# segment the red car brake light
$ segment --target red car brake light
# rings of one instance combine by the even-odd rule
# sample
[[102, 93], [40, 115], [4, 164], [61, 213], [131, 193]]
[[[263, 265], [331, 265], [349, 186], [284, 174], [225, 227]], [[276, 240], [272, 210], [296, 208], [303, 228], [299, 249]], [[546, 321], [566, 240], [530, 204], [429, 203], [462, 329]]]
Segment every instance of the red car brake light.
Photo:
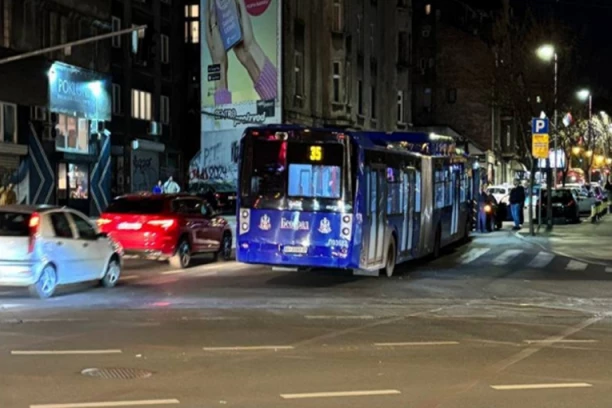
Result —
[[569, 208], [570, 207], [574, 205], [575, 205], [575, 201], [574, 200], [570, 200], [568, 204]]
[[34, 250], [34, 248], [36, 237], [39, 231], [40, 223], [40, 217], [38, 213], [34, 213], [30, 216], [29, 225], [29, 232], [28, 249], [28, 253], [32, 253]]

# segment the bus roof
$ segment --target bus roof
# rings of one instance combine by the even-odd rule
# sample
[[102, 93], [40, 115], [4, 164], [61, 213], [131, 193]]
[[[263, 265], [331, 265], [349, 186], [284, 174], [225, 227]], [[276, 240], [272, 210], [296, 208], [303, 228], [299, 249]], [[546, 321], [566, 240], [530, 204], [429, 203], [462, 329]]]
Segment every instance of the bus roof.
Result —
[[329, 132], [348, 135], [352, 139], [364, 147], [368, 148], [380, 147], [408, 151], [425, 155], [444, 155], [457, 154], [462, 155], [464, 149], [456, 148], [457, 140], [452, 137], [432, 133], [416, 132], [389, 132], [363, 131], [347, 129], [333, 128], [313, 128], [297, 125], [286, 125], [280, 124], [248, 128], [247, 131], [265, 131], [276, 132], [323, 133]]

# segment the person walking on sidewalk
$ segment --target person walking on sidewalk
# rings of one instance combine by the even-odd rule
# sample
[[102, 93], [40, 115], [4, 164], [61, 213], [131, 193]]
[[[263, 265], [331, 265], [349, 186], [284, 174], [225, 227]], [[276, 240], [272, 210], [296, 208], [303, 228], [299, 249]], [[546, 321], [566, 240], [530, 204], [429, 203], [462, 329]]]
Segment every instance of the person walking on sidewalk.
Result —
[[485, 207], [489, 204], [489, 196], [486, 191], [487, 189], [486, 185], [483, 185], [480, 192], [478, 196], [478, 213], [477, 228], [477, 232], [482, 233], [489, 232], [487, 224], [487, 215]]
[[514, 180], [514, 187], [510, 193], [510, 203], [512, 218], [514, 222], [513, 230], [520, 230], [521, 226], [521, 214], [523, 210], [526, 197], [524, 187], [520, 185], [518, 178], [517, 180]]

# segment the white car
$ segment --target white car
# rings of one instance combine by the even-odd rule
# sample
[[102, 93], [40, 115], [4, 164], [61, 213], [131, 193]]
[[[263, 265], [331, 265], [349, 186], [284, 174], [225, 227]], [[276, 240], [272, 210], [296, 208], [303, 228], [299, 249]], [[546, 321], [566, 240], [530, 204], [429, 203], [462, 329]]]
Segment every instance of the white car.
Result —
[[494, 185], [496, 186], [491, 186], [487, 188], [487, 193], [493, 196], [498, 203], [502, 203], [509, 204], [509, 196], [510, 192], [513, 187], [508, 185]]
[[13, 205], [0, 207], [0, 286], [28, 287], [33, 295], [40, 298], [47, 298], [53, 295], [58, 285], [99, 280], [104, 287], [114, 287], [118, 281], [121, 273], [123, 251], [120, 246], [105, 235], [99, 233], [96, 227], [80, 212], [66, 208]]

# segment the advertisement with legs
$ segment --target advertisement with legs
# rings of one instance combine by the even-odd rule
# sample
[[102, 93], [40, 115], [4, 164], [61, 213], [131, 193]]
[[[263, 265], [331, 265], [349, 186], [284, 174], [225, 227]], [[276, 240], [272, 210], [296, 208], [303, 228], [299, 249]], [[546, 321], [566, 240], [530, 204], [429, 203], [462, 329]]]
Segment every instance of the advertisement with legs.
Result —
[[214, 178], [235, 184], [237, 174], [236, 163], [232, 161], [237, 155], [237, 150], [242, 133], [245, 127], [281, 122], [281, 39], [280, 0], [201, 0], [201, 81], [202, 96], [201, 103], [202, 121], [201, 150], [198, 158], [192, 161], [190, 180], [194, 178], [195, 172], [200, 180]]

